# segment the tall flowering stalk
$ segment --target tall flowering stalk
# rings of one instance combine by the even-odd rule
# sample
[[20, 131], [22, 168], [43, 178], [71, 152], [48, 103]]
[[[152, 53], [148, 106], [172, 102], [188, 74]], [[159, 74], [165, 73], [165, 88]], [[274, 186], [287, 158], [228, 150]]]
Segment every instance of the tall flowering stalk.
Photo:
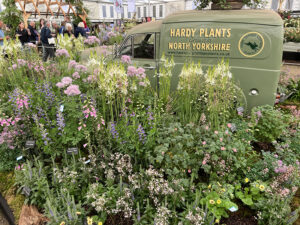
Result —
[[181, 73], [179, 76], [179, 83], [177, 88], [176, 97], [176, 103], [175, 107], [182, 121], [189, 122], [196, 122], [200, 119], [202, 111], [203, 105], [201, 101], [201, 97], [205, 96], [203, 78], [204, 80], [203, 71], [199, 62], [197, 65], [193, 61], [192, 63], [184, 65]]
[[173, 58], [169, 59], [164, 56], [166, 55], [163, 55], [161, 59], [161, 65], [160, 65], [158, 77], [159, 77], [159, 98], [166, 104], [168, 103], [169, 99], [171, 84], [172, 71], [175, 65]]
[[208, 118], [213, 128], [218, 129], [221, 125], [226, 123], [226, 121], [230, 115], [230, 114], [234, 109], [236, 98], [239, 90], [235, 86], [232, 79], [232, 75], [230, 71], [229, 63], [222, 60], [218, 65], [213, 67], [214, 68], [209, 68], [205, 76], [205, 87], [208, 93], [207, 96], [207, 104]]

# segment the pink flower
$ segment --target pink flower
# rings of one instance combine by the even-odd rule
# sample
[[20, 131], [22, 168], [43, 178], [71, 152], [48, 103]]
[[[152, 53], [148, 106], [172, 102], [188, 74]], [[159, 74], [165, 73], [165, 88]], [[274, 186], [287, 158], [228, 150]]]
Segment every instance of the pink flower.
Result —
[[97, 77], [94, 75], [89, 75], [87, 79], [87, 82], [92, 83], [92, 82], [96, 82], [97, 81]]
[[83, 145], [84, 149], [87, 145], [87, 143]]
[[203, 141], [202, 144], [205, 145], [206, 145], [206, 141]]
[[131, 60], [130, 56], [126, 55], [122, 55], [121, 60], [123, 63], [131, 64]]
[[228, 123], [227, 126], [229, 128], [233, 127], [232, 126], [231, 123]]
[[214, 132], [217, 136], [218, 132], [218, 131], [214, 131]]
[[137, 72], [137, 69], [133, 66], [128, 66], [127, 72], [128, 76], [135, 76]]
[[226, 148], [225, 147], [221, 147], [221, 149], [223, 152]]
[[145, 87], [146, 87], [146, 84], [143, 82], [139, 82], [139, 85]]
[[17, 69], [17, 65], [15, 64], [13, 64], [12, 67], [13, 70]]
[[189, 168], [188, 173], [191, 173], [191, 170]]
[[140, 74], [140, 75], [145, 73], [145, 69], [141, 67], [140, 66], [137, 70], [137, 73]]
[[224, 141], [223, 140], [223, 138], [220, 138], [220, 142]]
[[72, 78], [68, 77], [63, 77], [65, 78], [62, 78], [61, 82], [66, 86], [72, 83]]
[[206, 165], [207, 161], [206, 163], [206, 160], [203, 160], [202, 163], [202, 165]]
[[79, 91], [79, 86], [77, 85], [71, 85], [63, 92], [69, 96], [73, 96], [81, 94], [80, 89]]
[[69, 63], [68, 67], [69, 69], [74, 68], [75, 68], [78, 63], [74, 60], [70, 60]]
[[207, 126], [205, 126], [205, 129], [208, 130], [210, 128]]
[[74, 72], [72, 75], [73, 78], [75, 79], [79, 79], [80, 77], [80, 76], [78, 72]]
[[82, 127], [83, 126], [78, 127], [78, 131], [79, 131], [83, 128]]
[[235, 148], [233, 148], [233, 152], [237, 152], [237, 149]]
[[59, 82], [55, 85], [59, 88], [64, 88], [65, 86], [65, 84], [61, 82]]

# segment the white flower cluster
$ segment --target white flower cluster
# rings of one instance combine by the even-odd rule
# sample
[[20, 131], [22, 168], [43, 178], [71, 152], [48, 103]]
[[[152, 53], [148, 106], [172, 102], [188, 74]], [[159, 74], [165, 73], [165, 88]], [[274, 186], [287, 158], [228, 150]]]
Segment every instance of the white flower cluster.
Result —
[[107, 96], [112, 99], [118, 93], [124, 96], [126, 96], [128, 92], [127, 90], [128, 82], [127, 75], [125, 70], [123, 66], [115, 64], [110, 64], [112, 65], [108, 65], [106, 71], [100, 74], [99, 86], [100, 90], [104, 92], [106, 96]]
[[168, 225], [169, 223], [169, 218], [171, 217], [171, 213], [169, 209], [164, 206], [162, 206], [158, 208], [157, 211], [154, 222], [155, 225]]
[[195, 213], [191, 211], [189, 211], [185, 218], [188, 220], [189, 220], [190, 223], [194, 225], [200, 225], [204, 224], [205, 221], [204, 220], [205, 214], [202, 209], [201, 209], [198, 207], [195, 208], [196, 213]]
[[78, 174], [77, 171], [72, 171], [67, 167], [65, 167], [61, 172], [58, 168], [54, 168], [54, 175], [57, 179], [57, 182], [60, 183], [76, 183], [76, 179], [78, 178]]
[[179, 79], [178, 90], [191, 90], [195, 85], [197, 83], [201, 80], [201, 76], [203, 75], [203, 71], [200, 65], [201, 64], [199, 64], [192, 63], [187, 65], [185, 64], [180, 75], [179, 74]]

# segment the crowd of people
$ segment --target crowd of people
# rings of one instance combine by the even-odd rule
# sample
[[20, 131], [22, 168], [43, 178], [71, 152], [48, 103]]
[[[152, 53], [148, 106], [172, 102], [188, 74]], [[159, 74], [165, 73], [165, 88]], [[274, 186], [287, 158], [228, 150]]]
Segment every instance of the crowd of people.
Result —
[[[125, 32], [123, 27], [118, 27], [112, 28], [111, 26], [104, 24], [97, 24], [91, 27], [91, 31], [85, 22], [81, 22], [76, 25], [71, 23], [70, 17], [65, 17], [59, 26], [55, 21], [48, 21], [42, 18], [39, 21], [38, 27], [35, 21], [29, 21], [26, 29], [24, 22], [20, 22], [20, 23], [16, 32], [16, 35], [23, 46], [24, 45], [31, 43], [41, 47], [43, 51], [43, 60], [46, 61], [49, 57], [54, 59], [55, 47], [55, 39], [60, 35], [72, 37], [77, 38], [80, 36], [87, 38], [90, 34], [96, 36], [104, 43], [108, 40], [111, 35], [116, 33], [116, 32], [124, 34]], [[5, 35], [6, 27], [4, 23], [0, 20], [0, 46], [2, 46], [4, 42], [4, 38], [9, 39], [9, 36]]]

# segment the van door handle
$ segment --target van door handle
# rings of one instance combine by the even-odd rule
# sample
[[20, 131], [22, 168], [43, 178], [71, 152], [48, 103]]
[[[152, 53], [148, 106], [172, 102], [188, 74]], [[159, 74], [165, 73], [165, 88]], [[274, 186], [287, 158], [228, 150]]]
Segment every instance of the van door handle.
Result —
[[148, 64], [146, 64], [142, 66], [144, 67], [142, 68], [150, 70], [153, 70], [157, 67], [152, 66]]

